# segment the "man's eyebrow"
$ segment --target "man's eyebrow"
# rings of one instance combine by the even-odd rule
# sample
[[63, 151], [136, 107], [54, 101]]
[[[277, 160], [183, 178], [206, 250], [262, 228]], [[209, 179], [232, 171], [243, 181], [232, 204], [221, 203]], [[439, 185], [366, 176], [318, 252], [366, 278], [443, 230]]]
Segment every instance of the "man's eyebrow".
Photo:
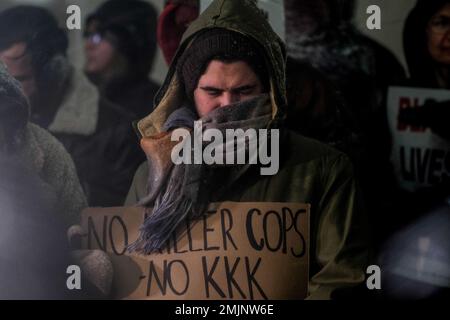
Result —
[[[232, 91], [241, 91], [248, 90], [252, 89], [256, 87], [256, 84], [252, 84], [254, 85], [245, 85], [235, 88], [232, 89]], [[200, 89], [208, 91], [224, 91], [224, 89], [219, 88], [211, 86], [200, 86]]]
[[200, 89], [208, 91], [223, 91], [223, 89], [217, 88], [218, 87], [206, 86], [200, 86]]
[[254, 89], [256, 86], [256, 84], [252, 84], [254, 85], [246, 85], [231, 89], [233, 90], [231, 91], [242, 91]]

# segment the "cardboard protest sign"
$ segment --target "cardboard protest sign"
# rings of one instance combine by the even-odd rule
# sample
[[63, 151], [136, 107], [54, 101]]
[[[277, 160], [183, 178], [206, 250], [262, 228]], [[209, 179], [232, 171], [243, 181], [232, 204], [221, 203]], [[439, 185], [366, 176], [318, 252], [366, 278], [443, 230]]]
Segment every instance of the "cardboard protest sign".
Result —
[[[284, 4], [283, 0], [257, 0], [256, 2], [258, 7], [263, 11], [267, 18], [272, 28], [283, 41], [285, 40], [285, 25]], [[200, 12], [203, 12], [214, 0], [200, 0]]]
[[411, 108], [421, 108], [427, 100], [433, 100], [437, 102], [446, 100], [450, 100], [450, 90], [432, 89], [422, 89], [402, 87], [390, 87], [388, 94], [388, 104], [387, 108], [388, 116], [388, 122], [392, 138], [391, 162], [392, 162], [398, 182], [402, 188], [408, 191], [415, 191], [420, 188], [435, 185], [450, 177], [450, 144], [438, 135], [432, 132], [431, 128], [423, 127], [414, 127], [400, 122], [399, 115], [402, 109]]
[[161, 253], [149, 255], [128, 254], [125, 247], [137, 239], [139, 227], [144, 219], [143, 209], [138, 207], [98, 208], [89, 208], [82, 213], [82, 225], [86, 233], [83, 238], [83, 248], [88, 249], [101, 249], [110, 253], [114, 268], [113, 298], [124, 299], [303, 299], [307, 294], [309, 274], [309, 205], [294, 203], [255, 203], [226, 202], [211, 204], [203, 217], [195, 222], [187, 221], [184, 231], [176, 242], [174, 236], [168, 245]]

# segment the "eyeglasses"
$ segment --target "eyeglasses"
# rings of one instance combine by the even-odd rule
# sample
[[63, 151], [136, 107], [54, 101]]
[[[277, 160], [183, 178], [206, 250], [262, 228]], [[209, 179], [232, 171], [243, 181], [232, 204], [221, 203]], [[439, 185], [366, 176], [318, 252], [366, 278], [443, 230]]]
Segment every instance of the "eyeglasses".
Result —
[[84, 32], [83, 34], [83, 38], [88, 41], [92, 43], [93, 44], [98, 45], [102, 40], [103, 42], [103, 36], [101, 33], [97, 32], [91, 33], [93, 32]]
[[450, 30], [450, 17], [444, 16], [439, 16], [437, 17], [432, 19], [429, 24], [429, 28], [431, 32], [437, 35], [442, 35], [446, 33]]

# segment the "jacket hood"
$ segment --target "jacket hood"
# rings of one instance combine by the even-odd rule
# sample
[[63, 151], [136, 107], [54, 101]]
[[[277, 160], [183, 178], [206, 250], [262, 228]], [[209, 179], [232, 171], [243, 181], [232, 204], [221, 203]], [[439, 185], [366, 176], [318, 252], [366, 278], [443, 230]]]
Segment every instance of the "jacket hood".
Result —
[[446, 4], [450, 4], [450, 0], [418, 0], [416, 5], [409, 14], [406, 20], [403, 32], [403, 40], [404, 52], [411, 79], [413, 80], [414, 84], [428, 87], [437, 85], [434, 73], [434, 66], [432, 58], [428, 52], [426, 31], [428, 23], [434, 14]]
[[174, 110], [181, 107], [186, 98], [183, 86], [177, 77], [176, 70], [177, 63], [187, 47], [195, 38], [200, 36], [204, 31], [214, 28], [221, 28], [240, 33], [255, 40], [260, 45], [264, 52], [266, 65], [270, 78], [270, 95], [272, 107], [272, 126], [283, 118], [286, 102], [285, 71], [286, 52], [284, 43], [273, 30], [265, 16], [252, 0], [216, 0], [191, 24], [183, 36], [180, 45], [170, 66], [165, 80], [154, 100], [155, 109], [151, 114], [138, 122], [137, 127], [143, 137], [154, 135], [161, 132], [165, 121]]

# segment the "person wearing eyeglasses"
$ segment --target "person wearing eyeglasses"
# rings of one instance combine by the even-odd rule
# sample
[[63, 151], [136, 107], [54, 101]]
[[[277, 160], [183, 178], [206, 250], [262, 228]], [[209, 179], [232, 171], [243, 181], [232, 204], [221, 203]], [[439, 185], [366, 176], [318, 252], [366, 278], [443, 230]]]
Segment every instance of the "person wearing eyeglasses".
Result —
[[403, 38], [404, 50], [406, 59], [410, 73], [410, 79], [412, 85], [430, 88], [450, 88], [450, 1], [446, 0], [439, 0], [427, 1], [419, 0], [408, 16], [404, 29]]
[[449, 293], [448, 270], [449, 260], [447, 252], [450, 204], [450, 31], [450, 0], [418, 0], [406, 19], [403, 32], [404, 51], [410, 76], [402, 86], [406, 87], [404, 97], [423, 94], [428, 96], [426, 100], [407, 107], [388, 106], [387, 110], [391, 143], [391, 163], [396, 175], [393, 204], [388, 217], [392, 235], [386, 241], [381, 252], [381, 267], [384, 271], [384, 293], [388, 298], [407, 299], [442, 298]]
[[403, 226], [410, 222], [450, 196], [450, 128], [448, 124], [450, 116], [450, 0], [435, 0], [431, 1], [419, 0], [408, 15], [404, 25], [403, 36], [404, 52], [409, 71], [409, 77], [401, 86], [417, 89], [438, 89], [442, 98], [437, 100], [429, 98], [417, 106], [399, 108], [397, 116], [393, 107], [388, 107], [387, 112], [389, 120], [389, 132], [390, 160], [396, 176], [395, 209], [396, 214], [392, 216], [391, 223]]
[[87, 19], [84, 35], [85, 43], [84, 47], [86, 60], [84, 67], [84, 71], [91, 81], [96, 85], [103, 100], [116, 105], [131, 115], [134, 120], [140, 119], [152, 110], [152, 100], [159, 86], [153, 81], [149, 77], [156, 51], [156, 34], [157, 12], [150, 4], [139, 0], [126, 1], [114, 0], [109, 0], [97, 8]]
[[436, 65], [435, 70], [436, 79], [439, 86], [445, 88], [450, 88], [450, 77], [449, 73], [450, 59], [450, 1], [439, 10], [436, 12], [430, 20], [427, 27], [428, 43], [428, 49], [430, 54]]
[[84, 72], [90, 81], [95, 85], [100, 98], [99, 102], [98, 131], [89, 143], [95, 151], [96, 157], [84, 156], [84, 165], [89, 174], [87, 178], [90, 188], [88, 193], [91, 206], [120, 206], [124, 201], [135, 171], [140, 164], [145, 161], [145, 156], [137, 144], [137, 136], [131, 124], [153, 110], [153, 98], [159, 87], [156, 83], [149, 78], [156, 50], [156, 26], [157, 12], [149, 3], [137, 0], [124, 1], [110, 0], [105, 2], [87, 17], [84, 35], [84, 47], [85, 57]]
[[[398, 112], [393, 107], [388, 107], [387, 113], [389, 118], [394, 119], [389, 121], [389, 144], [391, 148], [390, 160], [396, 174], [399, 191], [403, 200], [398, 200], [399, 203], [415, 203], [418, 199], [422, 199], [420, 206], [411, 206], [412, 212], [421, 211], [432, 203], [439, 197], [444, 198], [445, 194], [449, 195], [450, 159], [450, 129], [448, 122], [450, 115], [450, 0], [419, 0], [407, 16], [403, 31], [403, 42], [404, 52], [409, 72], [409, 78], [400, 84], [404, 87], [419, 89], [438, 89], [443, 98], [437, 99], [426, 98], [420, 105], [400, 108], [397, 116], [394, 112]], [[393, 149], [406, 145], [401, 154]], [[438, 156], [434, 153], [433, 149], [439, 149]], [[417, 192], [427, 196], [422, 198]], [[425, 202], [425, 198], [432, 200]], [[422, 132], [421, 136], [416, 132]]]
[[[419, 0], [409, 15], [405, 23], [403, 37], [404, 51], [410, 75], [407, 86], [437, 89], [450, 89], [450, 0], [437, 0], [429, 1]], [[399, 116], [402, 123], [418, 126], [424, 126], [429, 128], [443, 139], [450, 141], [450, 130], [448, 124], [450, 117], [450, 94], [449, 99], [445, 101], [427, 103], [420, 108], [404, 108]]]

